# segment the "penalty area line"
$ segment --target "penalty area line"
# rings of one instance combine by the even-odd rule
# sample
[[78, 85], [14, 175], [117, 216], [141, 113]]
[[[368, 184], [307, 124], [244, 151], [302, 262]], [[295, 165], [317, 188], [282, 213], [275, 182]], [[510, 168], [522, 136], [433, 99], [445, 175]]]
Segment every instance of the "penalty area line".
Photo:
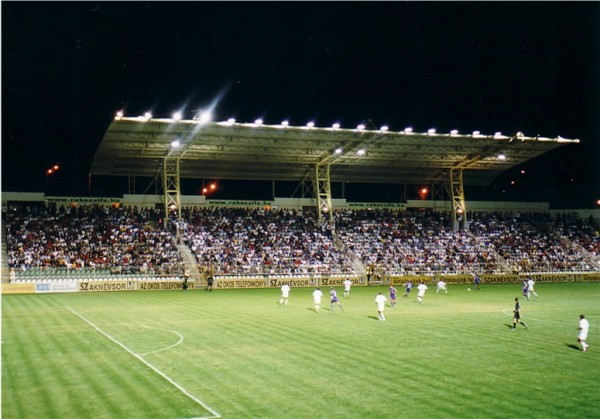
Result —
[[214, 419], [221, 418], [221, 415], [189, 392], [183, 387], [157, 368], [148, 362], [141, 356], [134, 352], [122, 343], [117, 340], [70, 307], [65, 307], [70, 311], [97, 331], [116, 344], [133, 356], [156, 373], [162, 377], [181, 392], [183, 394], [206, 410], [212, 414], [212, 416], [205, 416], [194, 418], [197, 419]]

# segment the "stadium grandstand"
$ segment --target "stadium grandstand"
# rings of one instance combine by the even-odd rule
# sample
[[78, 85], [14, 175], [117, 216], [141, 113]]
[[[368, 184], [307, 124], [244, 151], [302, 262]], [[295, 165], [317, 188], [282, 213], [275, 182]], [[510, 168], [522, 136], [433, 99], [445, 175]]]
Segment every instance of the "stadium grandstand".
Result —
[[[520, 280], [521, 276], [535, 275], [538, 280], [557, 278], [600, 279], [600, 240], [598, 211], [553, 211], [544, 203], [478, 202], [465, 199], [464, 185], [486, 185], [502, 172], [574, 140], [501, 134], [414, 132], [409, 128], [393, 133], [387, 127], [359, 126], [354, 128], [302, 126], [268, 125], [259, 120], [252, 123], [214, 122], [202, 119], [154, 119], [149, 115], [129, 119], [119, 114], [108, 128], [89, 169], [92, 176], [126, 176], [130, 193], [111, 198], [47, 196], [33, 193], [3, 193], [2, 283], [26, 286], [35, 291], [108, 290], [107, 283], [119, 284], [119, 290], [140, 289], [140, 284], [161, 284], [159, 289], [179, 287], [189, 279], [192, 287], [203, 287], [210, 276], [216, 279], [217, 287], [266, 287], [293, 280], [308, 287], [319, 283], [338, 284], [346, 278], [353, 278], [357, 284], [397, 283], [407, 277], [424, 278], [430, 281], [443, 277], [448, 282], [468, 282], [475, 273], [489, 281]], [[266, 200], [211, 200], [204, 196], [183, 196], [180, 186], [182, 178], [242, 179], [298, 182], [297, 195]], [[429, 200], [407, 200], [402, 203], [361, 203], [333, 197], [331, 185], [336, 182], [431, 184], [434, 194]], [[136, 194], [136, 178], [152, 178], [158, 194]]]

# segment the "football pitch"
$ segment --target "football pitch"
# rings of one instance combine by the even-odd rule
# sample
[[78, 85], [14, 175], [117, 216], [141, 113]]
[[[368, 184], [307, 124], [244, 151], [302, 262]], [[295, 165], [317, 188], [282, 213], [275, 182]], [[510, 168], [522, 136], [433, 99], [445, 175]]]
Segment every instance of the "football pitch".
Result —
[[[279, 306], [279, 289], [165, 291], [74, 294], [2, 295], [2, 418], [454, 418], [599, 418], [600, 412], [600, 283], [554, 284], [537, 283], [539, 298], [526, 301], [521, 296], [520, 285], [483, 285], [480, 291], [467, 291], [467, 286], [449, 285], [449, 294], [436, 294], [435, 286], [430, 286], [421, 305], [416, 303], [416, 289], [406, 299], [399, 296], [397, 308], [385, 307], [386, 322], [378, 320], [374, 300], [379, 290], [387, 296], [387, 287], [354, 287], [349, 298], [343, 298], [343, 288], [336, 288], [344, 309], [330, 309], [327, 288], [320, 312], [314, 312], [310, 288], [292, 288], [288, 306]], [[576, 340], [578, 321], [582, 312], [590, 321], [589, 351], [583, 354]], [[521, 299], [523, 319], [529, 327], [511, 330], [514, 297]]]

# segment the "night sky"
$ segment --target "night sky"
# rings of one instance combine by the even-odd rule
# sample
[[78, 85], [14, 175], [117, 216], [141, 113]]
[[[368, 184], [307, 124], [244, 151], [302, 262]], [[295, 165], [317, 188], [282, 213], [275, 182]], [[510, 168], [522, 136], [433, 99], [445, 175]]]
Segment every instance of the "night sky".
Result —
[[[2, 191], [49, 192], [55, 195], [86, 196], [90, 193], [88, 174], [95, 151], [117, 110], [124, 110], [126, 116], [138, 116], [149, 110], [157, 117], [167, 117], [180, 108], [189, 120], [195, 111], [215, 104], [214, 119], [250, 122], [261, 116], [268, 125], [289, 119], [291, 125], [302, 125], [311, 120], [324, 127], [338, 121], [342, 127], [353, 127], [367, 120], [396, 132], [410, 125], [419, 133], [433, 127], [439, 132], [480, 130], [483, 134], [524, 132], [528, 136], [580, 138], [581, 144], [565, 146], [500, 176], [492, 185], [469, 196], [493, 199], [550, 201], [554, 207], [592, 208], [600, 194], [600, 2], [435, 2], [239, 2], [2, 2]], [[93, 188], [94, 194], [116, 196], [127, 192], [126, 180], [102, 188], [100, 180]], [[220, 199], [246, 188], [238, 186], [226, 187]], [[45, 171], [56, 163], [62, 168], [49, 178]]]

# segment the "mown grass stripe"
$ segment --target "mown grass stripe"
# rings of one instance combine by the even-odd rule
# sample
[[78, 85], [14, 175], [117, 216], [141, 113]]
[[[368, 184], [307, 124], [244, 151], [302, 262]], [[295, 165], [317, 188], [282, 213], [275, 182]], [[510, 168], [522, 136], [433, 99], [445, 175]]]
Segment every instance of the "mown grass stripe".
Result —
[[77, 312], [69, 307], [65, 307], [70, 311], [92, 327], [97, 331], [129, 353], [168, 382], [183, 394], [190, 399], [201, 406], [206, 410], [211, 413], [212, 416], [206, 416], [206, 418], [220, 418], [221, 416], [214, 410], [192, 394], [168, 376], [148, 362], [142, 357], [132, 351], [127, 347], [102, 330], [93, 323]]
[[[524, 304], [525, 319], [531, 318], [529, 330], [509, 331], [512, 318], [501, 311], [512, 308], [515, 286], [487, 286], [477, 293], [451, 287], [449, 296], [428, 293], [422, 306], [403, 298], [395, 310], [386, 307], [387, 323], [375, 320], [374, 295], [385, 287], [355, 288], [348, 300], [342, 300], [346, 312], [312, 312], [311, 289], [293, 289], [288, 307], [278, 306], [279, 290], [250, 290], [128, 293], [37, 295], [16, 299], [8, 295], [2, 309], [4, 318], [21, 306], [27, 312], [15, 320], [15, 328], [50, 309], [72, 320], [60, 325], [53, 312], [46, 336], [42, 333], [41, 340], [65, 336], [64, 345], [49, 344], [73, 359], [82, 370], [78, 379], [95, 383], [82, 386], [92, 394], [106, 392], [100, 401], [108, 405], [98, 411], [100, 417], [149, 417], [180, 417], [179, 411], [194, 413], [176, 389], [64, 308], [70, 306], [137, 354], [172, 344], [174, 335], [157, 329], [175, 330], [184, 337], [183, 343], [143, 357], [219, 412], [225, 418], [289, 418], [498, 417], [593, 417], [598, 410], [590, 394], [598, 393], [599, 355], [593, 351], [598, 321], [599, 284], [543, 284], [537, 289], [541, 299]], [[579, 312], [590, 313], [592, 350], [584, 355], [577, 349], [575, 337]], [[143, 401], [133, 392], [127, 400], [110, 388], [136, 386], [142, 396], [153, 398], [138, 411]], [[99, 365], [84, 365], [85, 355], [110, 365], [109, 371], [94, 372]], [[75, 413], [74, 402], [56, 399], [56, 411]], [[524, 394], [534, 394], [525, 410], [517, 400], [515, 386]], [[9, 415], [18, 409], [16, 400], [3, 401], [3, 407]], [[12, 338], [3, 331], [11, 344], [3, 346], [3, 355], [17, 349]], [[3, 374], [3, 390], [20, 380]], [[54, 368], [63, 368], [60, 362], [47, 358]], [[25, 397], [26, 390], [13, 392], [16, 398]], [[27, 333], [39, 333], [34, 326]]]

